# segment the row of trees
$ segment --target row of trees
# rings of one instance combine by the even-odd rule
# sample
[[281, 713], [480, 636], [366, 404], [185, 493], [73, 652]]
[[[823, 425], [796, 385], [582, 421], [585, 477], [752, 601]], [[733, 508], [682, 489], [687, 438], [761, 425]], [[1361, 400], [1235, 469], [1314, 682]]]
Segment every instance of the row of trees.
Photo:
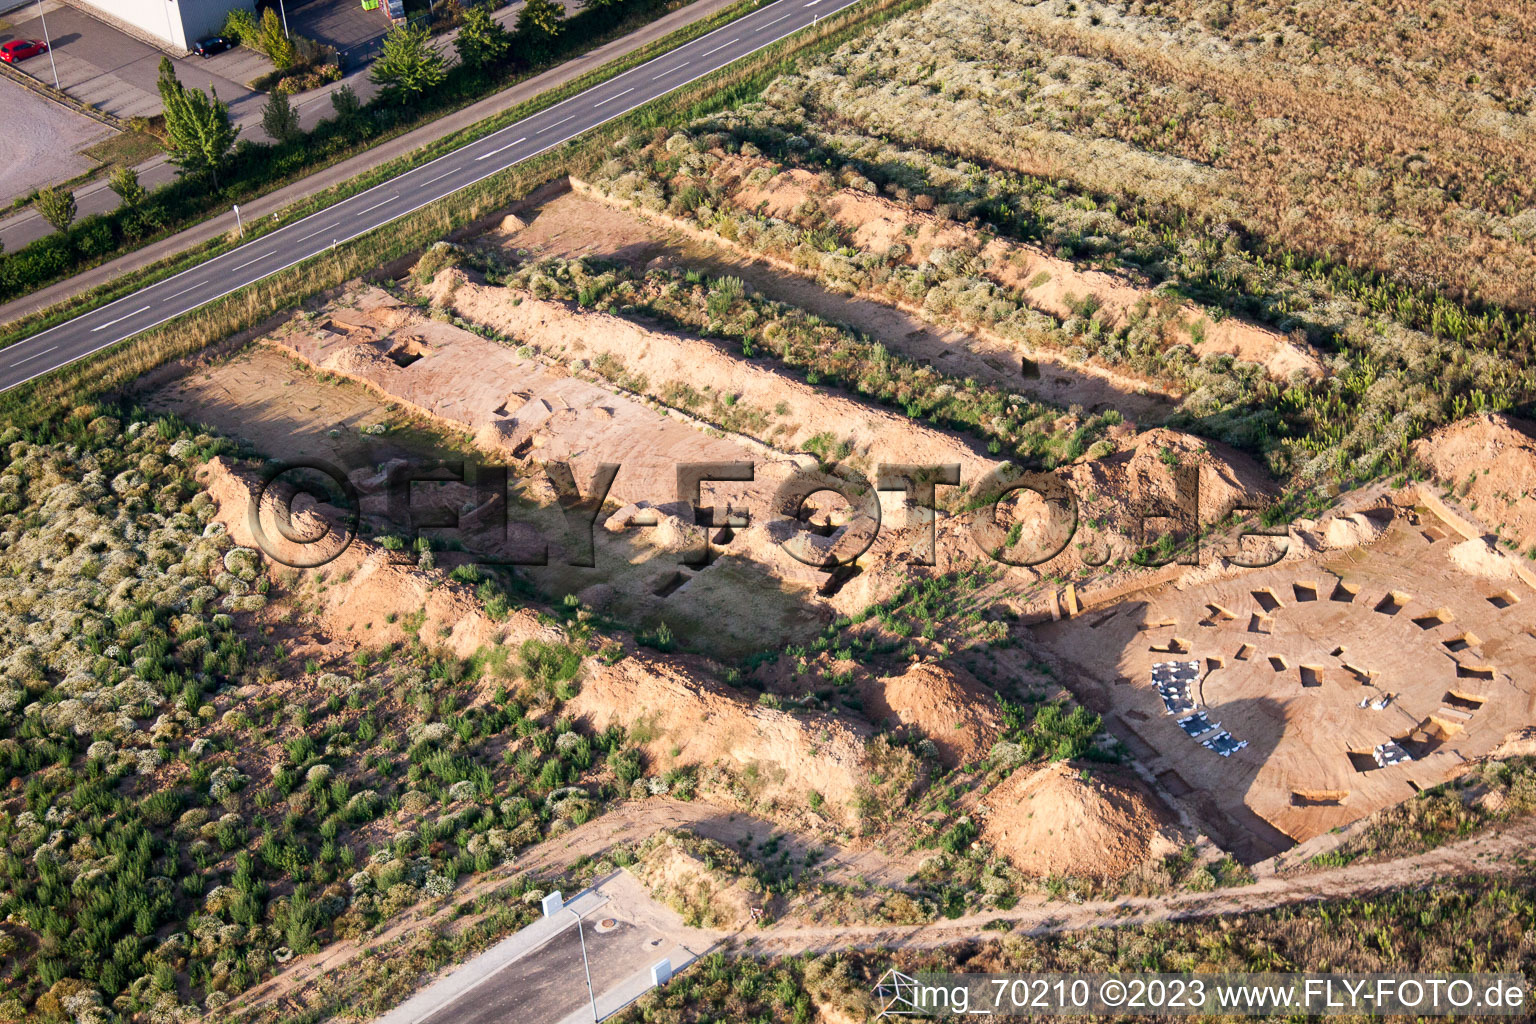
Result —
[[[169, 57], [161, 58], [157, 85], [162, 101], [168, 157], [186, 176], [206, 176], [217, 189], [219, 169], [232, 151], [239, 131], [214, 88], [207, 92], [181, 84]], [[388, 98], [408, 103], [442, 82], [449, 70], [444, 57], [432, 44], [425, 25], [396, 25], [387, 36], [370, 76]], [[478, 72], [501, 63], [511, 51], [514, 36], [496, 21], [488, 4], [477, 4], [467, 10], [455, 46], [461, 64]], [[564, 26], [564, 9], [554, 0], [530, 0], [519, 14], [518, 31], [535, 42], [553, 40]], [[274, 90], [263, 110], [262, 129], [277, 145], [291, 143], [304, 133], [286, 92]], [[58, 231], [66, 231], [76, 218], [76, 199], [71, 191], [57, 187], [40, 190], [35, 203], [40, 214]], [[271, 8], [260, 23], [243, 11], [251, 23], [246, 38], [283, 68], [282, 56], [291, 57], [291, 43], [286, 51], [277, 41], [287, 42]], [[146, 194], [132, 168], [119, 168], [109, 183], [127, 206], [141, 202]], [[338, 117], [352, 115], [362, 106], [350, 88], [344, 86], [332, 95]]]
[[[271, 145], [241, 137], [227, 106], [214, 92], [186, 86], [176, 79], [174, 66], [162, 62], [159, 85], [165, 113], [165, 145], [180, 173], [175, 181], [146, 191], [129, 170], [113, 175], [113, 187], [124, 201], [109, 213], [77, 217], [73, 197], [66, 189], [46, 190], [36, 208], [57, 230], [8, 254], [0, 248], [0, 302], [27, 293], [147, 240], [192, 223], [216, 209], [360, 150], [381, 133], [421, 122], [433, 112], [456, 108], [505, 86], [515, 75], [580, 49], [626, 23], [664, 11], [669, 0], [586, 0], [578, 13], [568, 18], [558, 0], [530, 0], [510, 31], [495, 20], [489, 6], [477, 5], [457, 15], [461, 28], [455, 43], [456, 54], [440, 52], [422, 27], [402, 26], [392, 30], [371, 72], [380, 94], [366, 104], [346, 85], [330, 92], [335, 115], [305, 131], [284, 90], [275, 87], [260, 120]], [[267, 25], [256, 24], [260, 39], [270, 35]]]
[[[516, 19], [516, 36], [505, 29], [494, 17], [489, 4], [477, 4], [466, 11], [454, 46], [461, 65], [476, 74], [499, 66], [511, 52], [514, 38], [521, 38], [526, 49], [525, 58], [532, 60], [547, 56], [554, 41], [564, 28], [565, 10], [556, 0], [528, 0]], [[449, 72], [446, 59], [431, 43], [429, 30], [423, 25], [395, 25], [385, 39], [369, 75], [389, 100], [409, 103], [442, 82]]]

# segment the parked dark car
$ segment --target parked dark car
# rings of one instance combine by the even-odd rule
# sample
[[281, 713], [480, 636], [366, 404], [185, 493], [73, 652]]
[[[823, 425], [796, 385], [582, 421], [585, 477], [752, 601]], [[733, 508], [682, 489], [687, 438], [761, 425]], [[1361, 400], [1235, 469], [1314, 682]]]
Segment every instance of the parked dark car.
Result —
[[216, 36], [198, 40], [194, 46], [192, 51], [200, 57], [207, 58], [233, 48], [234, 44], [224, 37]]
[[24, 40], [18, 39], [9, 41], [0, 46], [0, 59], [7, 63], [15, 63], [47, 51], [47, 44], [41, 40]]

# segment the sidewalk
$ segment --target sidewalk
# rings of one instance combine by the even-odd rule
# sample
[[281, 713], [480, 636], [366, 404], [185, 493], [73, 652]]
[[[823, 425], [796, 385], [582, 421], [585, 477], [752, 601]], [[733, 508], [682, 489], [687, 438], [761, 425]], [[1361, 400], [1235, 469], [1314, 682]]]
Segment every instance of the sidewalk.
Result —
[[[298, 200], [348, 180], [361, 173], [542, 94], [646, 46], [696, 21], [705, 20], [736, 0], [694, 0], [688, 6], [668, 14], [623, 37], [475, 103], [258, 198], [242, 203], [242, 215], [248, 220], [271, 215]], [[162, 240], [0, 306], [0, 325], [43, 309], [225, 233], [236, 225], [232, 211], [208, 219]], [[331, 109], [329, 104], [309, 103], [315, 120]]]
[[[160, 53], [118, 32], [104, 23], [92, 22], [95, 34], [117, 35], [107, 50], [116, 55], [122, 47], [137, 48], [145, 53], [122, 54], [110, 72], [102, 69], [113, 60], [96, 50], [89, 51], [94, 60], [73, 55], [73, 50], [87, 43], [81, 31], [70, 32], [70, 41], [56, 47], [61, 85], [73, 96], [121, 117], [158, 114], [161, 105], [154, 87]], [[203, 62], [198, 59], [174, 59], [180, 81], [189, 86], [217, 88], [220, 99], [230, 103], [232, 120], [240, 129], [240, 138], [271, 142], [260, 125], [266, 97], [228, 79], [237, 75], [253, 78], [272, 67], [265, 58], [242, 46]], [[371, 61], [355, 68], [341, 80], [290, 98], [306, 131], [333, 112], [330, 94], [346, 84], [365, 102], [379, 91], [369, 76]], [[30, 207], [0, 220], [0, 241], [11, 253], [54, 230], [35, 210]], [[121, 202], [102, 177], [75, 190], [78, 217], [109, 213]], [[177, 171], [163, 153], [135, 167], [142, 185], [148, 190], [174, 180]], [[435, 48], [454, 63], [457, 28], [432, 39]], [[17, 67], [51, 86], [50, 66], [35, 59]], [[510, 30], [525, 2], [519, 0], [497, 11], [495, 19]], [[70, 7], [48, 12], [51, 30], [57, 18], [89, 19]], [[562, 0], [569, 16], [579, 8], [580, 0]], [[105, 84], [109, 78], [121, 84], [115, 91]], [[130, 80], [148, 73], [147, 81], [136, 84]]]

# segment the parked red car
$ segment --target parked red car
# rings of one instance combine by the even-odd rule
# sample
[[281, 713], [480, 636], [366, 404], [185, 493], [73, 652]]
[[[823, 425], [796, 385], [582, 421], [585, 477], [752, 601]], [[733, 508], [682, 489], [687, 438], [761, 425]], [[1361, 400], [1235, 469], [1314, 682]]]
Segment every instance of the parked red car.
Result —
[[24, 40], [18, 39], [9, 41], [0, 46], [0, 59], [8, 63], [15, 63], [45, 52], [48, 44], [41, 40]]

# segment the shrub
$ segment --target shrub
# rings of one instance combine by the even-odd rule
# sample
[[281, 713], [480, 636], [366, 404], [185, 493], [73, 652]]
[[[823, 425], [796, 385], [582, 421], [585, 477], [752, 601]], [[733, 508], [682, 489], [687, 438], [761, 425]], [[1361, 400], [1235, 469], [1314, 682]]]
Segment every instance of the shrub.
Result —
[[38, 191], [34, 201], [39, 214], [58, 232], [65, 232], [74, 221], [76, 214], [76, 203], [73, 191], [60, 187], [48, 187]]

